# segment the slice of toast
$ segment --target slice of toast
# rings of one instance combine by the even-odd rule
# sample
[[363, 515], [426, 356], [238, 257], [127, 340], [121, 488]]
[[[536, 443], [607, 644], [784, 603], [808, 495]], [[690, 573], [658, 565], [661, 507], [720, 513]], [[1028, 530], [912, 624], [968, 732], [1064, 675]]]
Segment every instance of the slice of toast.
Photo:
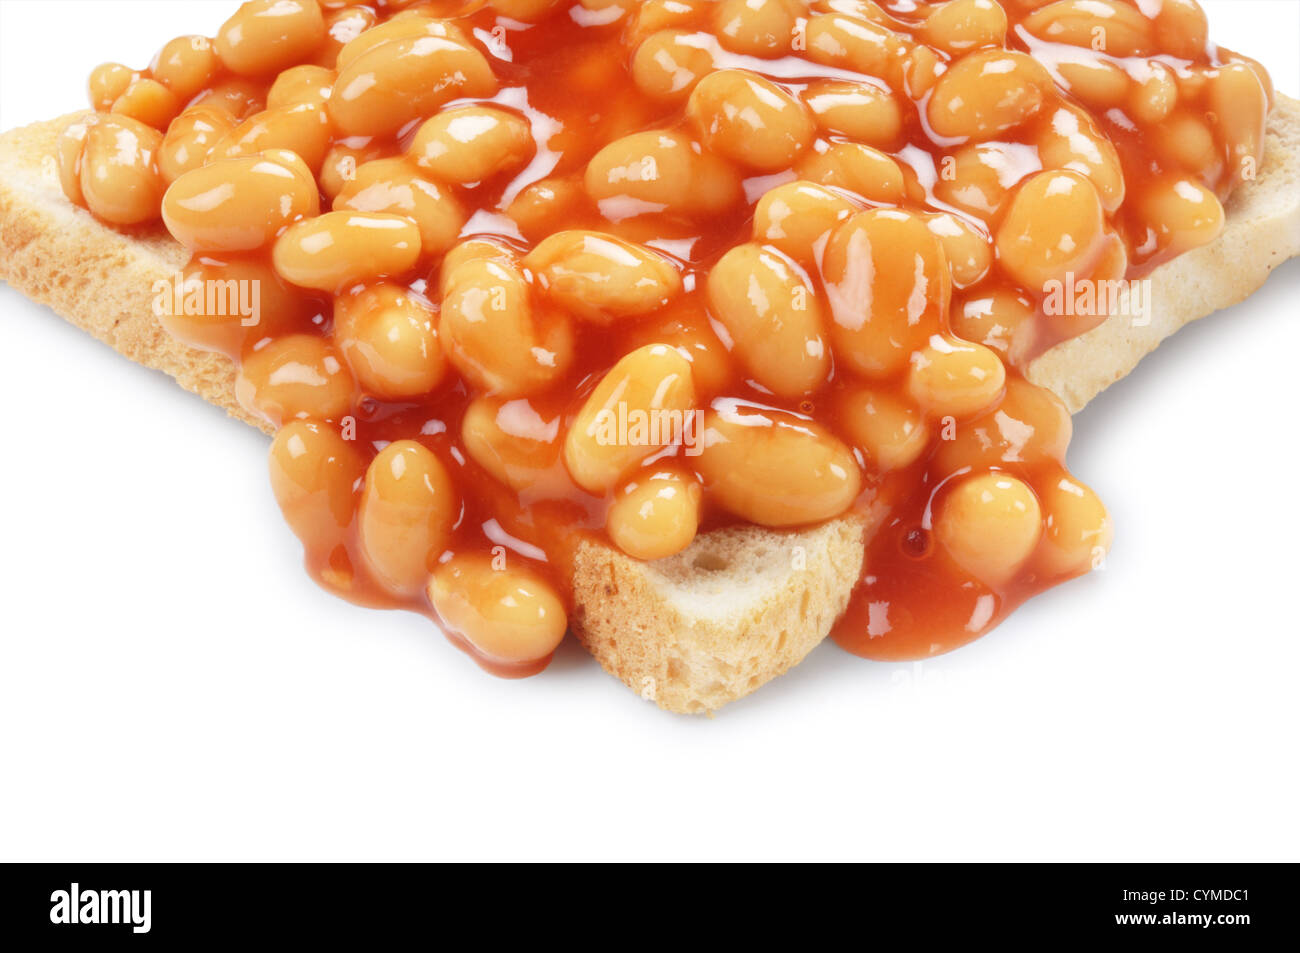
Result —
[[[572, 629], [606, 669], [665, 710], [688, 713], [714, 711], [788, 670], [825, 638], [858, 579], [874, 515], [844, 517], [807, 531], [777, 532], [750, 526], [703, 533], [683, 554], [643, 564], [595, 540], [581, 543], [574, 560]], [[169, 373], [181, 385], [246, 422], [268, 429], [236, 403], [233, 366], [224, 359], [173, 342], [152, 317], [152, 285], [178, 271], [189, 256], [160, 228], [130, 231], [111, 229], [65, 200], [53, 160], [55, 138], [73, 115], [0, 135], [0, 278], [138, 363]], [[1221, 238], [1160, 268], [1151, 276], [1153, 309], [1146, 324], [1118, 317], [1044, 354], [1028, 368], [1029, 379], [1056, 392], [1074, 412], [1131, 369], [1165, 337], [1191, 321], [1245, 298], [1263, 283], [1272, 268], [1300, 252], [1300, 103], [1280, 95], [1269, 128], [1260, 176], [1239, 189], [1227, 206], [1228, 221]]]

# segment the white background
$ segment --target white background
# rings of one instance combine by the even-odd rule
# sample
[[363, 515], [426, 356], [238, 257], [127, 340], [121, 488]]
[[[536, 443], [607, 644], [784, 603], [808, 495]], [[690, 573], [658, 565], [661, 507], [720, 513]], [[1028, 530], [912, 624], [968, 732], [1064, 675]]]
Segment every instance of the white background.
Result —
[[[542, 677], [504, 682], [485, 675], [416, 616], [356, 609], [317, 590], [300, 569], [298, 546], [282, 522], [265, 478], [265, 439], [0, 285], [0, 858], [53, 860], [513, 858], [1300, 859], [1296, 730], [1300, 712], [1296, 569], [1300, 530], [1296, 404], [1300, 263], [1292, 262], [1246, 303], [1185, 330], [1078, 417], [1070, 465], [1108, 501], [1119, 531], [1106, 569], [1034, 600], [988, 638], [922, 666], [867, 663], [825, 644], [796, 670], [710, 720], [669, 715], [638, 699], [570, 644]], [[82, 108], [86, 73], [104, 58], [141, 65], [173, 34], [215, 31], [234, 3], [0, 1], [0, 129]], [[1213, 38], [1262, 59], [1284, 92], [1300, 95], [1300, 4], [1287, 0], [1209, 2]]]

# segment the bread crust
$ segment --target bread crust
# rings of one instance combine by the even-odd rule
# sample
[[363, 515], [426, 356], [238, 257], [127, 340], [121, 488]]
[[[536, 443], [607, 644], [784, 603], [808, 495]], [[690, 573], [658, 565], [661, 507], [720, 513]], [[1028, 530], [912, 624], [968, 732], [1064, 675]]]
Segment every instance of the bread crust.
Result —
[[[783, 533], [747, 525], [703, 534], [680, 555], [652, 563], [636, 562], [594, 537], [578, 545], [573, 566], [573, 631], [606, 670], [666, 710], [685, 713], [712, 712], [788, 670], [824, 639], [846, 605], [861, 571], [866, 540], [879, 513], [843, 517], [811, 529]], [[56, 137], [81, 112], [0, 135], [0, 278], [137, 363], [168, 373], [184, 388], [225, 409], [231, 416], [270, 432], [266, 423], [243, 409], [234, 398], [234, 367], [225, 358], [176, 343], [152, 315], [153, 283], [174, 277], [189, 255], [160, 228], [121, 230], [106, 226], [62, 196], [54, 158]], [[1177, 328], [1249, 296], [1278, 264], [1300, 252], [1300, 103], [1280, 95], [1270, 124], [1260, 178], [1241, 187], [1227, 206], [1228, 222], [1219, 240], [1159, 268], [1152, 276], [1153, 312], [1146, 324], [1116, 317], [1042, 355], [1026, 369], [1029, 379], [1056, 392], [1074, 412], [1133, 367]]]

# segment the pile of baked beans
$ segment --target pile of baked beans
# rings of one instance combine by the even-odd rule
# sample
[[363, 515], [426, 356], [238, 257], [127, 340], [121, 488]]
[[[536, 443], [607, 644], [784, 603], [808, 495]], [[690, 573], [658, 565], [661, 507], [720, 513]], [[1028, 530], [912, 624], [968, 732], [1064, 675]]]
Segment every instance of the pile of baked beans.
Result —
[[[1112, 532], [1103, 503], [1064, 469], [1071, 418], [1054, 395], [1028, 384], [1017, 369], [1054, 343], [1090, 329], [1107, 315], [1045, 314], [1040, 302], [1051, 282], [1130, 279], [1219, 234], [1225, 197], [1258, 166], [1272, 87], [1260, 65], [1208, 43], [1205, 16], [1194, 0], [486, 0], [252, 0], [210, 37], [171, 40], [144, 71], [105, 63], [89, 79], [94, 114], [71, 123], [58, 144], [64, 192], [108, 224], [131, 228], [158, 222], [193, 253], [184, 284], [256, 281], [262, 308], [257, 322], [191, 308], [162, 318], [175, 337], [238, 362], [238, 400], [277, 429], [270, 460], [273, 489], [318, 581], [353, 601], [430, 611], [486, 666], [519, 675], [543, 668], [567, 629], [570, 565], [578, 541], [595, 535], [642, 561], [680, 553], [702, 531], [731, 522], [798, 528], [858, 511], [877, 527], [853, 604], [836, 632], [842, 645], [869, 657], [914, 657], [944, 650], [984, 632], [1027, 595], [1097, 565]], [[603, 425], [657, 415], [684, 425], [600, 440]]]

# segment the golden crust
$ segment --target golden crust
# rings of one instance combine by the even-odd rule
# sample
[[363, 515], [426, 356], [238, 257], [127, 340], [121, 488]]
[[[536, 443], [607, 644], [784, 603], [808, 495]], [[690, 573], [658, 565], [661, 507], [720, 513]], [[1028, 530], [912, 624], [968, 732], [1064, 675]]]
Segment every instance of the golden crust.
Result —
[[[795, 665], [824, 638], [844, 608], [861, 569], [869, 521], [854, 516], [808, 530], [780, 533], [751, 526], [703, 534], [683, 554], [653, 563], [639, 563], [593, 539], [579, 545], [573, 568], [574, 598], [573, 631], [607, 670], [659, 707], [678, 712], [710, 712], [746, 694]], [[0, 135], [0, 278], [138, 363], [169, 373], [184, 387], [246, 422], [267, 429], [234, 400], [234, 370], [224, 358], [191, 349], [172, 340], [157, 324], [151, 309], [153, 283], [182, 267], [187, 254], [160, 229], [125, 231], [109, 228], [66, 201], [53, 160], [55, 138], [74, 115]], [[1057, 392], [1074, 412], [1131, 369], [1163, 339], [1183, 325], [1248, 296], [1276, 265], [1300, 251], [1300, 103], [1280, 96], [1270, 127], [1261, 177], [1239, 190], [1228, 206], [1228, 223], [1222, 238], [1159, 269], [1152, 275], [1154, 310], [1146, 325], [1115, 317], [1085, 335], [1052, 349], [1027, 368], [1030, 379]]]

